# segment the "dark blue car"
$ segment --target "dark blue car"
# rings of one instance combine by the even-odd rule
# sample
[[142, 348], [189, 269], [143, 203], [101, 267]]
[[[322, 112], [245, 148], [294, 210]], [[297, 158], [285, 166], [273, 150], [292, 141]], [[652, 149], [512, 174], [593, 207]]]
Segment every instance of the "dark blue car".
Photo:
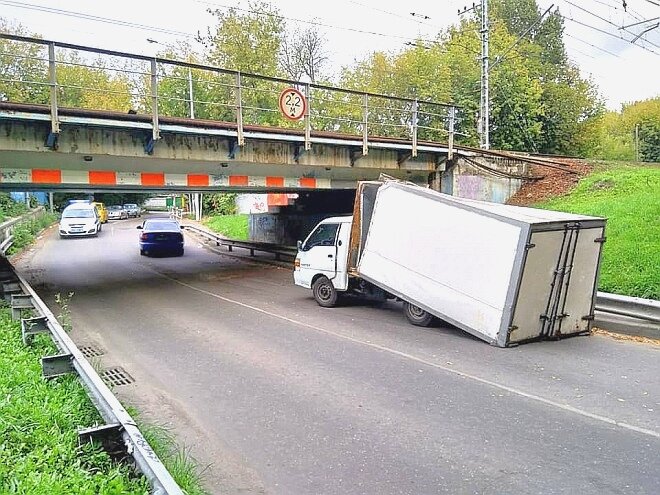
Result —
[[163, 219], [150, 219], [146, 220], [136, 228], [142, 230], [139, 240], [140, 255], [167, 254], [172, 254], [181, 257], [184, 253], [184, 242], [183, 235], [181, 231], [182, 228], [178, 222], [174, 220], [162, 218]]

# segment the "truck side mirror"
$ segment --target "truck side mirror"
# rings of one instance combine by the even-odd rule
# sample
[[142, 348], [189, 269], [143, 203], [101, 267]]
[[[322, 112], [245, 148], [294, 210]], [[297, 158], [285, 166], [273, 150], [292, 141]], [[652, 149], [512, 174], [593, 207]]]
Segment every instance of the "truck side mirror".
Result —
[[300, 250], [302, 249], [302, 241], [298, 240], [297, 243], [297, 249]]

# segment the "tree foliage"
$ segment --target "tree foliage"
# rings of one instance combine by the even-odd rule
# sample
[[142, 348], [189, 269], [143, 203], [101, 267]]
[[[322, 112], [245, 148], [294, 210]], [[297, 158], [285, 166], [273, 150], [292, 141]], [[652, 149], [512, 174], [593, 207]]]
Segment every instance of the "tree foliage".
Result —
[[603, 159], [612, 160], [637, 160], [651, 162], [660, 162], [660, 96], [645, 100], [623, 105], [621, 110], [617, 112], [608, 112], [602, 117], [597, 135], [598, 141], [596, 156]]

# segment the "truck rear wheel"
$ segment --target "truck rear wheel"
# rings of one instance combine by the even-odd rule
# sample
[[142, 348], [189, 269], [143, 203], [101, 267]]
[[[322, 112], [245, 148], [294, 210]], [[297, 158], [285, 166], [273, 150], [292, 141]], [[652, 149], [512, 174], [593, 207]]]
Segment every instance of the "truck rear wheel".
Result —
[[312, 288], [313, 294], [316, 301], [321, 307], [333, 307], [336, 305], [338, 298], [338, 294], [331, 281], [326, 276], [321, 276], [313, 283]]
[[404, 302], [403, 309], [404, 314], [407, 320], [412, 324], [416, 326], [426, 327], [430, 326], [434, 319], [433, 315], [415, 305], [408, 302]]

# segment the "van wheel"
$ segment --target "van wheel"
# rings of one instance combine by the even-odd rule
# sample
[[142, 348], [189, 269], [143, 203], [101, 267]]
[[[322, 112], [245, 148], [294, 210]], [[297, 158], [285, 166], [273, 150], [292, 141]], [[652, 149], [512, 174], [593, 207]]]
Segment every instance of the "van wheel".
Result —
[[338, 298], [338, 294], [331, 281], [326, 276], [321, 276], [313, 283], [312, 288], [313, 294], [316, 301], [321, 307], [333, 307], [336, 305]]
[[403, 309], [404, 314], [407, 320], [412, 324], [416, 326], [426, 327], [430, 326], [434, 319], [433, 315], [415, 305], [408, 302], [404, 302]]

